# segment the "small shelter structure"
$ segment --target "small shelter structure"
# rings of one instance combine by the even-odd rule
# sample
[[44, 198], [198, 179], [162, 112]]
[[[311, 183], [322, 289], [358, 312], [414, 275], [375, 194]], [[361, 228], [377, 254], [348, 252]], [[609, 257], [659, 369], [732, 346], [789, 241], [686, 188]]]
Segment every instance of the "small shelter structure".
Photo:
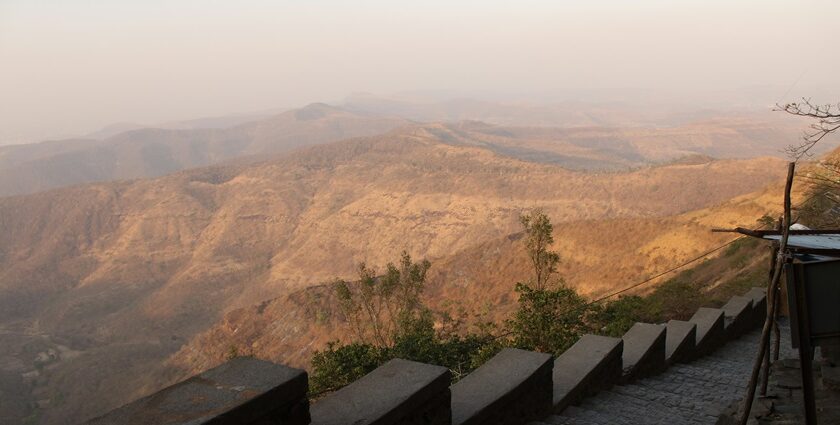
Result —
[[[796, 230], [790, 229], [782, 257], [784, 264], [786, 301], [791, 323], [791, 336], [793, 347], [798, 349], [802, 379], [805, 416], [809, 425], [816, 423], [816, 409], [814, 391], [814, 382], [812, 365], [816, 346], [820, 348], [820, 354], [832, 364], [840, 364], [840, 229], [824, 230]], [[778, 251], [782, 237], [781, 230], [755, 230], [736, 228], [735, 232], [773, 242], [775, 246], [774, 253]], [[774, 255], [772, 262], [778, 257]]]

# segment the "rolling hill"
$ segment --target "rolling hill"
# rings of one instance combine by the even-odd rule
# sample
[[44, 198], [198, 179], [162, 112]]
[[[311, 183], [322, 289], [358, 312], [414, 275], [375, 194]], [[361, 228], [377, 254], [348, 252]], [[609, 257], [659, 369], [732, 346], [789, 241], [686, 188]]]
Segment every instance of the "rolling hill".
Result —
[[[280, 333], [288, 332], [287, 345], [268, 345], [256, 354], [304, 365], [310, 352], [336, 333], [314, 327], [306, 310], [271, 300], [289, 300], [334, 277], [351, 278], [359, 261], [382, 265], [402, 250], [434, 261], [433, 304], [453, 299], [475, 299], [464, 307], [475, 309], [486, 302], [510, 305], [510, 281], [522, 278], [522, 259], [517, 256], [518, 215], [529, 208], [542, 205], [562, 232], [558, 237], [566, 279], [587, 295], [610, 289], [618, 281], [669, 266], [721, 239], [704, 231], [723, 214], [711, 207], [726, 202], [733, 207], [726, 223], [749, 222], [767, 206], [749, 194], [779, 179], [784, 170], [780, 159], [694, 160], [617, 172], [581, 172], [498, 148], [524, 138], [523, 146], [536, 150], [537, 138], [488, 134], [485, 124], [417, 124], [379, 135], [306, 148], [264, 162], [221, 165], [178, 172], [154, 179], [84, 185], [0, 199], [0, 372], [24, 398], [13, 415], [33, 416], [45, 424], [71, 422], [92, 416], [155, 389], [189, 370], [219, 360], [218, 353], [232, 344], [216, 324], [236, 323], [236, 314], [248, 319], [254, 308], [287, 313], [260, 322]], [[260, 335], [241, 332], [250, 348]], [[277, 334], [255, 326], [266, 339]]]
[[641, 109], [632, 105], [573, 103], [554, 105], [509, 104], [465, 99], [444, 102], [416, 103], [355, 95], [339, 107], [319, 103], [267, 117], [258, 114], [211, 118], [164, 124], [159, 128], [145, 128], [131, 124], [118, 124], [84, 138], [0, 147], [0, 196], [27, 194], [76, 184], [160, 176], [186, 169], [235, 161], [246, 163], [297, 149], [350, 138], [377, 135], [416, 122], [447, 122], [440, 138], [455, 137], [463, 143], [486, 147], [497, 153], [531, 161], [554, 163], [569, 169], [617, 171], [699, 155], [715, 158], [752, 158], [758, 156], [781, 156], [782, 150], [800, 137], [802, 123], [780, 113], [745, 111], [734, 114], [711, 110], [689, 113], [677, 108]]

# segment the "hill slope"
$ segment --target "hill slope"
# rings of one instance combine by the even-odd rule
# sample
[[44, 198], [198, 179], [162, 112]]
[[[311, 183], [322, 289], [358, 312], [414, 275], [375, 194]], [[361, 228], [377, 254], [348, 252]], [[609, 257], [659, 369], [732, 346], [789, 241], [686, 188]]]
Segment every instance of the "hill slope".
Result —
[[[581, 292], [594, 298], [628, 286], [696, 257], [732, 239], [734, 235], [709, 232], [710, 228], [754, 224], [755, 218], [777, 210], [781, 188], [775, 187], [738, 197], [718, 205], [668, 217], [627, 218], [563, 222], [555, 225], [556, 248], [562, 260], [558, 271], [565, 281]], [[232, 310], [215, 326], [195, 338], [170, 359], [170, 365], [185, 370], [184, 376], [220, 364], [232, 350], [287, 364], [307, 366], [313, 349], [325, 346], [328, 341], [347, 339], [348, 332], [339, 320], [337, 304], [328, 285], [314, 285], [250, 307]], [[528, 279], [531, 272], [520, 233], [512, 233], [441, 257], [433, 258], [425, 295], [427, 303], [434, 308], [458, 316], [458, 309], [466, 309], [468, 322], [479, 319], [499, 322], [508, 317], [516, 306], [515, 282]], [[693, 276], [686, 273], [684, 279], [704, 281], [710, 289], [719, 283], [713, 280], [728, 281], [743, 273], [753, 273], [756, 265], [749, 255], [743, 254], [750, 264], [733, 264], [725, 250], [710, 256], [712, 261], [699, 263]], [[674, 275], [666, 275], [649, 283], [635, 292], [645, 292]], [[761, 256], [759, 265], [765, 264]]]
[[[358, 261], [382, 265], [402, 250], [436, 261], [439, 300], [458, 294], [475, 294], [490, 288], [506, 288], [517, 273], [514, 243], [505, 238], [518, 231], [517, 215], [529, 208], [542, 205], [564, 233], [565, 275], [584, 292], [595, 293], [608, 287], [604, 269], [586, 257], [603, 249], [615, 249], [617, 256], [658, 258], [654, 265], [668, 265], [712, 242], [691, 242], [684, 234], [701, 230], [704, 218], [668, 218], [714, 205], [758, 189], [779, 178], [784, 169], [777, 159], [733, 160], [674, 164], [620, 173], [587, 173], [570, 171], [551, 163], [535, 163], [496, 153], [491, 147], [466, 143], [444, 125], [411, 126], [389, 134], [313, 147], [259, 164], [218, 166], [175, 173], [158, 179], [86, 185], [0, 200], [0, 370], [21, 380], [22, 392], [43, 407], [35, 411], [45, 423], [79, 420], [121, 404], [170, 380], [162, 361], [233, 310], [292, 293], [335, 277], [352, 277]], [[615, 227], [631, 237], [642, 230], [648, 234], [640, 252], [615, 248], [617, 238], [602, 235]], [[297, 352], [282, 355], [300, 365], [319, 340], [293, 340]], [[288, 326], [307, 329], [300, 310], [289, 310]], [[486, 290], [490, 302], [505, 296], [504, 290]], [[629, 276], [636, 266], [622, 266], [616, 276]], [[318, 339], [333, 335], [318, 331]]]

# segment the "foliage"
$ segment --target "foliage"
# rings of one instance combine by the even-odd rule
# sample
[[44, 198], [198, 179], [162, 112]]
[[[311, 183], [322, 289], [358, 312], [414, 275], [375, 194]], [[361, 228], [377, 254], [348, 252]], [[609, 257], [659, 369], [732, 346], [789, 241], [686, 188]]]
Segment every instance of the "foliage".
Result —
[[398, 358], [443, 366], [449, 368], [453, 375], [453, 380], [457, 380], [473, 370], [498, 351], [501, 347], [495, 344], [494, 340], [489, 334], [443, 335], [436, 331], [430, 314], [424, 314], [420, 319], [405, 328], [403, 333], [396, 337], [393, 347], [379, 347], [372, 344], [357, 342], [342, 346], [333, 341], [324, 351], [316, 351], [312, 360], [312, 371], [310, 386], [313, 395], [340, 388], [360, 378], [391, 359]]
[[[687, 320], [700, 306], [722, 306], [731, 296], [742, 294], [754, 286], [764, 286], [766, 277], [766, 269], [759, 266], [746, 264], [742, 259], [756, 256], [761, 254], [763, 246], [758, 240], [744, 238], [733, 244], [725, 250], [721, 257], [682, 272], [675, 277], [659, 285], [650, 293], [645, 296], [623, 296], [596, 309], [591, 323], [593, 330], [603, 335], [618, 337], [628, 330], [635, 322], [662, 323], [672, 319]], [[720, 276], [721, 269], [738, 274], [710, 287], [707, 280]]]
[[[387, 274], [378, 277], [364, 265], [360, 266], [360, 281], [355, 283], [340, 282], [334, 286], [346, 318], [360, 340], [347, 345], [329, 344], [325, 350], [316, 352], [312, 360], [311, 388], [314, 394], [337, 389], [356, 380], [390, 359], [400, 358], [449, 367], [456, 381], [482, 364], [507, 345], [559, 355], [578, 340], [582, 334], [589, 332], [620, 338], [635, 322], [662, 323], [672, 319], [686, 319], [701, 305], [722, 305], [730, 296], [741, 293], [765, 279], [762, 268], [745, 265], [740, 259], [758, 255], [762, 247], [758, 242], [744, 239], [730, 246], [720, 258], [705, 262], [663, 283], [645, 296], [630, 295], [600, 304], [592, 304], [558, 279], [549, 285], [548, 277], [555, 273], [559, 257], [550, 251], [552, 225], [545, 215], [537, 210], [521, 220], [529, 235], [526, 247], [534, 263], [535, 280], [527, 283], [517, 283], [515, 289], [519, 297], [519, 307], [506, 322], [502, 337], [492, 337], [496, 330], [492, 324], [481, 322], [477, 332], [464, 332], [464, 319], [426, 309], [421, 300], [428, 262], [414, 264], [405, 252], [398, 267], [389, 264]], [[738, 272], [735, 276], [710, 287], [709, 280], [720, 276], [721, 269]]]
[[387, 350], [363, 343], [353, 343], [345, 345], [339, 345], [335, 342], [330, 342], [324, 351], [316, 351], [312, 358], [312, 372], [310, 378], [310, 390], [314, 395], [340, 388], [354, 381], [370, 372], [386, 361], [387, 357]]
[[777, 220], [768, 214], [765, 214], [757, 220], [757, 223], [760, 229], [775, 229], [777, 226]]
[[[423, 305], [421, 298], [430, 262], [413, 263], [408, 254], [403, 251], [399, 265], [388, 264], [385, 275], [377, 276], [374, 270], [363, 264], [359, 266], [359, 282], [336, 281], [333, 287], [343, 313], [358, 341], [345, 345], [333, 342], [324, 350], [315, 352], [312, 359], [311, 390], [314, 395], [340, 388], [363, 376], [389, 360], [399, 358], [448, 367], [456, 380], [477, 367], [502, 347], [486, 330], [461, 336], [462, 319], [457, 320], [445, 313], [435, 313]], [[440, 325], [436, 328], [436, 314]]]
[[534, 277], [533, 284], [535, 289], [540, 290], [545, 289], [548, 285], [551, 277], [557, 270], [557, 266], [560, 260], [559, 254], [548, 249], [554, 243], [553, 234], [553, 226], [545, 213], [540, 208], [532, 210], [530, 214], [520, 216], [520, 221], [524, 228], [527, 236], [526, 243], [526, 250], [534, 270]]
[[820, 161], [812, 167], [807, 174], [798, 176], [804, 179], [808, 186], [809, 197], [798, 209], [801, 222], [813, 228], [834, 228], [840, 226], [840, 161], [835, 156]]
[[226, 355], [227, 360], [231, 360], [235, 358], [239, 357], [239, 355], [238, 348], [234, 345], [230, 345], [228, 348]]
[[802, 142], [796, 146], [790, 146], [787, 150], [789, 154], [793, 159], [798, 160], [804, 156], [809, 155], [810, 150], [825, 137], [837, 131], [840, 127], [840, 103], [834, 104], [820, 104], [814, 103], [808, 98], [803, 98], [801, 102], [794, 102], [783, 105], [777, 105], [777, 110], [783, 111], [793, 115], [809, 118], [815, 121], [810, 125], [810, 130], [805, 132]]
[[634, 295], [629, 296], [623, 296], [614, 301], [606, 303], [603, 307], [597, 308], [593, 318], [593, 327], [596, 332], [605, 336], [620, 337], [637, 322], [656, 322], [657, 315], [652, 308], [652, 306], [648, 299]]
[[513, 343], [516, 347], [559, 355], [575, 342], [584, 333], [588, 330], [587, 319], [592, 311], [584, 298], [579, 295], [572, 289], [562, 284], [553, 289], [542, 289], [534, 288], [522, 283], [518, 283], [515, 289], [519, 296], [519, 307], [514, 316], [507, 324], [512, 336]]
[[362, 262], [359, 266], [359, 280], [355, 285], [338, 279], [333, 285], [339, 302], [339, 306], [351, 329], [359, 340], [382, 348], [393, 346], [398, 337], [408, 332], [408, 328], [425, 314], [425, 309], [420, 300], [430, 263], [425, 260], [419, 263], [414, 263], [406, 252], [403, 251], [398, 267], [389, 262], [385, 275], [377, 277], [375, 270], [368, 267]]
[[585, 300], [572, 289], [564, 285], [562, 280], [552, 282], [551, 277], [556, 273], [560, 258], [556, 252], [549, 250], [554, 241], [553, 236], [553, 225], [542, 209], [533, 209], [530, 214], [521, 216], [520, 221], [526, 233], [525, 248], [534, 270], [533, 279], [528, 283], [516, 283], [515, 290], [519, 296], [519, 306], [513, 317], [506, 322], [513, 346], [526, 349], [559, 354], [574, 343], [588, 328], [587, 321], [592, 310]]

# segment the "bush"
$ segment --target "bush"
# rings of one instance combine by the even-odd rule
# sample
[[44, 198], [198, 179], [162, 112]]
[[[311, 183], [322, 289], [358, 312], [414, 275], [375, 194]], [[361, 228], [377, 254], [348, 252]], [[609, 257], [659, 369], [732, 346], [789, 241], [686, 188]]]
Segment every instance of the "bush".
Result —
[[381, 349], [369, 344], [361, 343], [353, 343], [346, 345], [339, 345], [332, 341], [325, 350], [315, 352], [312, 358], [312, 373], [310, 379], [310, 391], [312, 395], [316, 395], [343, 387], [372, 371], [387, 360], [387, 350]]
[[386, 267], [386, 273], [382, 276], [377, 276], [375, 270], [370, 268], [364, 263], [359, 264], [359, 281], [352, 283], [337, 279], [332, 285], [339, 302], [339, 306], [350, 328], [356, 335], [359, 341], [368, 342], [379, 347], [387, 347], [393, 345], [397, 337], [406, 332], [406, 328], [412, 326], [412, 323], [422, 319], [422, 315], [427, 311], [420, 298], [425, 286], [426, 273], [431, 265], [426, 259], [415, 264], [405, 250], [398, 265], [389, 262]]
[[709, 287], [709, 281], [719, 275], [722, 264], [726, 270], [757, 253], [761, 245], [751, 240], [740, 240], [725, 251], [720, 259], [708, 260], [661, 284], [647, 296], [624, 296], [600, 305], [591, 305], [573, 289], [564, 285], [561, 279], [555, 277], [559, 256], [550, 250], [552, 226], [546, 215], [537, 209], [521, 219], [527, 235], [526, 250], [533, 265], [534, 277], [527, 283], [517, 283], [515, 289], [519, 296], [519, 307], [511, 319], [506, 322], [505, 339], [491, 336], [494, 326], [479, 327], [478, 333], [463, 333], [463, 321], [441, 314], [440, 326], [435, 326], [434, 313], [421, 303], [429, 262], [414, 263], [404, 252], [398, 265], [389, 264], [384, 276], [378, 276], [363, 264], [359, 267], [359, 282], [336, 281], [334, 287], [343, 315], [359, 341], [348, 345], [331, 344], [324, 350], [315, 353], [312, 360], [311, 387], [314, 395], [337, 389], [362, 377], [390, 359], [399, 358], [448, 367], [456, 381], [488, 360], [502, 348], [508, 346], [560, 355], [588, 331], [619, 338], [637, 322], [662, 323], [671, 319], [686, 319], [701, 305], [723, 301], [733, 294], [740, 293], [764, 279], [760, 269], [745, 269], [734, 279]]
[[637, 296], [623, 296], [614, 301], [608, 303], [604, 306], [598, 309], [594, 316], [596, 332], [602, 335], [614, 337], [620, 337], [637, 322], [657, 322], [657, 320], [651, 318], [656, 315], [651, 311], [651, 306], [648, 299]]
[[443, 366], [449, 368], [455, 381], [481, 365], [484, 361], [496, 353], [501, 346], [496, 344], [494, 338], [488, 335], [471, 334], [464, 336], [452, 335], [442, 336], [434, 330], [430, 314], [396, 337], [395, 344], [391, 347], [380, 347], [365, 343], [355, 343], [343, 345], [333, 342], [324, 350], [315, 353], [312, 360], [311, 392], [313, 396], [321, 393], [338, 389], [360, 378], [391, 359], [398, 358]]
[[577, 294], [574, 290], [563, 285], [553, 289], [536, 289], [526, 284], [518, 283], [515, 289], [519, 296], [519, 308], [515, 313], [513, 318], [507, 322], [512, 338], [513, 345], [519, 348], [555, 354], [559, 355], [578, 340], [581, 335], [590, 329], [587, 322], [593, 310], [589, 306], [584, 298]]
[[340, 388], [360, 378], [391, 359], [398, 358], [443, 366], [451, 369], [454, 381], [479, 366], [483, 360], [496, 353], [500, 346], [487, 331], [463, 336], [459, 334], [461, 322], [453, 320], [449, 315], [443, 313], [441, 330], [435, 330], [434, 313], [422, 304], [421, 297], [430, 263], [426, 260], [415, 264], [404, 251], [398, 265], [388, 264], [384, 275], [379, 276], [364, 264], [359, 265], [359, 280], [355, 282], [336, 281], [333, 286], [342, 314], [358, 341], [343, 346], [336, 342], [330, 343], [327, 348], [314, 354], [312, 360], [311, 390], [313, 396]]

